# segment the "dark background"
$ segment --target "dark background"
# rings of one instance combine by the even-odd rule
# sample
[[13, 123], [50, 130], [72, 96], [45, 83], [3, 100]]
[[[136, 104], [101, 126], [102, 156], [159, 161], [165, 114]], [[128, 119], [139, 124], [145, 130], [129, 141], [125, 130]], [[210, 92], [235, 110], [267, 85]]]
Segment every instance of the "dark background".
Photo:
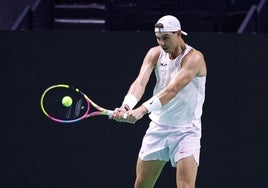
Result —
[[235, 33], [268, 33], [268, 2], [264, 0], [174, 0], [88, 0], [0, 0], [0, 30], [80, 30], [103, 31], [153, 31], [153, 26], [160, 17], [169, 14], [176, 16], [182, 23], [182, 28], [189, 32], [219, 32], [224, 33], [228, 32]]
[[[1, 127], [5, 143], [2, 149], [1, 162], [4, 168], [0, 187], [9, 188], [72, 188], [133, 187], [136, 160], [141, 141], [149, 121], [148, 116], [133, 125], [114, 122], [105, 117], [95, 117], [72, 124], [61, 124], [53, 122], [43, 115], [40, 108], [40, 98], [43, 91], [52, 84], [63, 83], [74, 85], [84, 91], [87, 95], [101, 106], [112, 109], [120, 105], [131, 83], [137, 75], [144, 56], [150, 47], [156, 45], [154, 34], [150, 32], [101, 32], [79, 31], [33, 31], [29, 32], [9, 31], [0, 31], [0, 60], [4, 82], [1, 90], [4, 95], [3, 102]], [[206, 100], [204, 105], [202, 146], [200, 164], [196, 188], [227, 188], [248, 187], [261, 188], [267, 186], [267, 130], [267, 55], [268, 34], [229, 34], [207, 33], [189, 33], [184, 40], [189, 44], [203, 52], [206, 58], [208, 70]], [[168, 162], [157, 183], [156, 188], [175, 187], [175, 170]], [[153, 76], [142, 101], [148, 99], [151, 95], [154, 82]]]

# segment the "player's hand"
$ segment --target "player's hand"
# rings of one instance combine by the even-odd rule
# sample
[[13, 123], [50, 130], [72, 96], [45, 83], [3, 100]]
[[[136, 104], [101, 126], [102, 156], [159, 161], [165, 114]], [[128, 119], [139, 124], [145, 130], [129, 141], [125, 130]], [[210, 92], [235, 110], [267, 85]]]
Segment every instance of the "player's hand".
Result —
[[147, 113], [147, 109], [143, 106], [140, 106], [140, 107], [133, 110], [128, 111], [123, 114], [123, 120], [121, 121], [134, 124], [135, 123], [142, 118], [143, 118], [143, 116]]
[[108, 119], [112, 119], [116, 121], [120, 122], [124, 121], [124, 114], [128, 111], [124, 108], [115, 108], [115, 109], [112, 115], [108, 117], [110, 118]]

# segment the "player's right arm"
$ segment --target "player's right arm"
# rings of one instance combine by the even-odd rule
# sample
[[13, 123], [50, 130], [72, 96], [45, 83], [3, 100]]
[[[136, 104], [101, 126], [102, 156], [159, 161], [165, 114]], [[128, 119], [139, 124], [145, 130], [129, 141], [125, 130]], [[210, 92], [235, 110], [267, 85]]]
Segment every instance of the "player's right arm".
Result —
[[143, 95], [145, 91], [146, 86], [150, 78], [150, 76], [156, 64], [160, 54], [161, 48], [157, 46], [158, 47], [154, 47], [149, 50], [144, 58], [143, 62], [138, 75], [134, 82], [131, 85], [128, 91], [128, 94], [134, 95], [137, 99], [139, 101]]
[[[132, 97], [132, 101], [135, 97], [136, 103], [142, 98], [142, 97], [145, 91], [146, 86], [150, 78], [152, 72], [156, 64], [160, 54], [161, 50], [162, 49], [158, 46], [154, 47], [152, 47], [147, 53], [144, 58], [139, 73], [137, 77], [131, 85], [127, 93], [127, 95]], [[125, 111], [132, 108], [127, 103], [127, 101], [124, 105], [125, 99], [122, 105], [126, 108], [117, 108], [114, 110], [114, 114], [110, 117], [113, 119], [118, 120], [122, 117], [122, 113], [123, 113], [127, 112]]]

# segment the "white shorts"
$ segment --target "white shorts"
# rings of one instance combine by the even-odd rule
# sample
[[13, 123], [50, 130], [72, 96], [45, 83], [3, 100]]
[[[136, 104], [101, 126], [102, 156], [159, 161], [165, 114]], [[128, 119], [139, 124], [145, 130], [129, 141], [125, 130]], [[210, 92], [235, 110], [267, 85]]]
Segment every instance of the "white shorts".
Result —
[[193, 155], [197, 164], [199, 164], [200, 147], [201, 133], [201, 121], [195, 121], [192, 123], [187, 124], [177, 127], [159, 125], [153, 122], [151, 122], [149, 126], [143, 139], [141, 148], [139, 154], [139, 158], [144, 161], [157, 160], [170, 161], [172, 166], [176, 168], [176, 163], [180, 160], [189, 156]]

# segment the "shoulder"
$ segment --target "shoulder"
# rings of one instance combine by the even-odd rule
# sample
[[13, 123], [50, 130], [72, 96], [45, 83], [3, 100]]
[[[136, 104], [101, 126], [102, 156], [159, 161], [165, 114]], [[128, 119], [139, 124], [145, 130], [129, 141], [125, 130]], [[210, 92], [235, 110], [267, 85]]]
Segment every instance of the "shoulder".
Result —
[[161, 52], [161, 48], [160, 46], [157, 46], [150, 48], [147, 53], [145, 59], [146, 60], [150, 62], [151, 64], [155, 64], [157, 62]]
[[191, 49], [187, 55], [184, 58], [182, 62], [182, 67], [185, 67], [187, 69], [195, 70], [197, 76], [202, 76], [206, 75], [207, 70], [206, 69], [206, 63], [204, 57], [204, 55], [200, 51], [195, 49]]
[[161, 52], [161, 47], [160, 46], [157, 46], [150, 48], [148, 52], [148, 54], [149, 54], [151, 58], [155, 59], [159, 59], [158, 58]]
[[185, 54], [184, 61], [188, 62], [187, 61], [197, 62], [204, 63], [204, 55], [200, 51], [193, 48], [192, 48], [186, 56]]

